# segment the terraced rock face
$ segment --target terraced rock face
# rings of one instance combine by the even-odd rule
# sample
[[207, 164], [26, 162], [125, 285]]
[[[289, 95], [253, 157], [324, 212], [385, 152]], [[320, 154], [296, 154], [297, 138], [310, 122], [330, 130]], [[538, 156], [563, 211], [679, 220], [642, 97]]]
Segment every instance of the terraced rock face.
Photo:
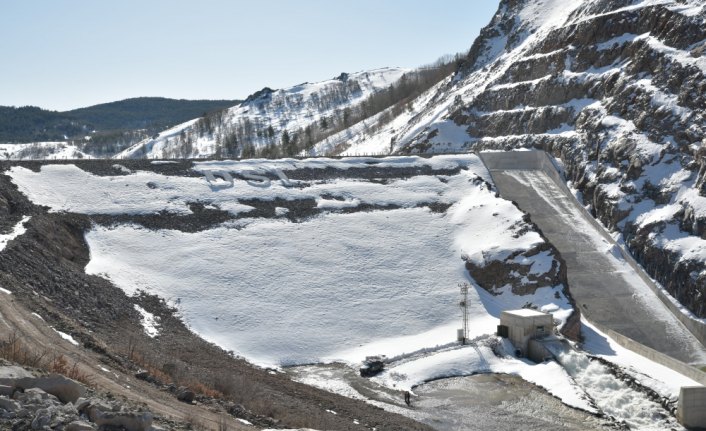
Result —
[[706, 5], [699, 0], [657, 1], [598, 0], [578, 2], [551, 0], [503, 0], [495, 17], [476, 40], [461, 71], [435, 94], [423, 96], [431, 102], [416, 107], [402, 127], [385, 130], [389, 137], [377, 139], [395, 142], [395, 152], [410, 153], [456, 150], [509, 149], [536, 147], [549, 151], [563, 161], [568, 176], [598, 219], [611, 229], [620, 232], [633, 255], [668, 291], [699, 317], [706, 317], [706, 122]]

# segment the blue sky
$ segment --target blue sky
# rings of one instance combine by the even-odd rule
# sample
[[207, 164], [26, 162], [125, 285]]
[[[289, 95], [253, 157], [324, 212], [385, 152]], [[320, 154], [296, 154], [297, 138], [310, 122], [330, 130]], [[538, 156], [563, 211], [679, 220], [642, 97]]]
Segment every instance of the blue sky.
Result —
[[148, 96], [195, 99], [241, 99], [265, 86], [277, 88], [327, 79], [342, 73], [388, 66], [413, 67], [433, 61], [441, 55], [466, 51], [497, 8], [499, 0], [359, 0], [348, 2], [326, 0], [259, 0], [255, 1], [221, 0], [184, 1], [179, 0], [0, 0], [0, 105], [33, 105], [56, 110], [65, 110], [133, 97]]

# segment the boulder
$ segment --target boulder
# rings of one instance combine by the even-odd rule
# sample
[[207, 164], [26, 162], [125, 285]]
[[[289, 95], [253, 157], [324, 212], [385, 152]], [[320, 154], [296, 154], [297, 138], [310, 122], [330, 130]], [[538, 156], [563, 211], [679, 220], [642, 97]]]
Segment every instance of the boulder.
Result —
[[37, 388], [30, 388], [23, 391], [16, 391], [13, 398], [33, 411], [45, 406], [56, 405], [61, 404], [57, 397], [47, 393], [41, 389]]
[[153, 419], [153, 415], [149, 412], [104, 412], [98, 411], [95, 417], [94, 423], [100, 427], [111, 428], [109, 427], [117, 428], [121, 427], [128, 431], [148, 431], [151, 427]]
[[0, 398], [0, 409], [10, 412], [16, 412], [20, 410], [21, 406], [17, 401], [5, 398]]
[[73, 403], [85, 394], [85, 389], [82, 385], [75, 381], [58, 374], [51, 374], [46, 376], [27, 378], [23, 378], [15, 380], [14, 384], [18, 387], [24, 388], [26, 390], [32, 388], [38, 388], [50, 394], [55, 396], [63, 403]]
[[97, 418], [99, 418], [103, 413], [112, 412], [116, 412], [120, 410], [120, 408], [109, 403], [105, 401], [96, 399], [92, 399], [85, 407], [79, 410], [80, 413], [85, 413], [92, 422], [96, 422]]
[[58, 399], [57, 397], [53, 396], [42, 389], [35, 387], [31, 387], [33, 388], [28, 388], [23, 391], [18, 391], [15, 399], [22, 400], [32, 398], [39, 400]]
[[39, 430], [43, 429], [48, 426], [51, 422], [52, 418], [52, 412], [48, 409], [39, 409], [35, 414], [35, 416], [31, 423], [31, 428], [34, 430]]
[[151, 377], [149, 372], [147, 370], [141, 369], [140, 369], [133, 375], [137, 378], [141, 380], [147, 380]]
[[74, 402], [74, 406], [76, 407], [77, 411], [81, 412], [91, 404], [91, 400], [82, 397], [80, 398]]
[[13, 393], [13, 386], [3, 385], [0, 384], [0, 396], [11, 397]]
[[0, 366], [0, 384], [5, 385], [12, 386], [15, 379], [22, 378], [29, 378], [34, 377], [33, 374], [21, 367], [17, 366]]
[[178, 400], [187, 403], [191, 403], [194, 401], [195, 397], [195, 393], [189, 389], [185, 387], [180, 387], [177, 391], [177, 395], [176, 395]]
[[89, 422], [78, 420], [80, 421], [74, 421], [70, 423], [65, 427], [65, 431], [89, 431], [96, 430], [96, 426]]

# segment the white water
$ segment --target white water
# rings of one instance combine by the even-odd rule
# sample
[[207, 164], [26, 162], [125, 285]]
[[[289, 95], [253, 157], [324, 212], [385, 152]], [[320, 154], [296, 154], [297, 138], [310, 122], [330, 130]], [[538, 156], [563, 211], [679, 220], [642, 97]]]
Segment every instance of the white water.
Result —
[[575, 381], [587, 394], [602, 412], [613, 417], [619, 421], [625, 421], [632, 429], [649, 430], [682, 429], [663, 407], [647, 398], [643, 393], [633, 390], [625, 383], [614, 376], [608, 367], [580, 352], [572, 351], [564, 351], [557, 356], [558, 360]]

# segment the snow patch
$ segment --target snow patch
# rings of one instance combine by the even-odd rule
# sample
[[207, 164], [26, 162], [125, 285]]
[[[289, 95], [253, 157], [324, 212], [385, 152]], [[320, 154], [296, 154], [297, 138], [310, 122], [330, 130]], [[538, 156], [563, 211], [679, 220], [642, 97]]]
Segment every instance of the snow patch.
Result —
[[75, 346], [79, 346], [79, 342], [75, 340], [72, 336], [63, 332], [59, 331], [52, 327], [50, 328], [55, 331], [61, 338], [67, 341]]
[[31, 217], [29, 216], [24, 216], [21, 221], [16, 224], [13, 228], [12, 232], [8, 234], [0, 235], [0, 251], [4, 250], [4, 249], [10, 241], [25, 233], [26, 231], [25, 225]]
[[148, 312], [138, 305], [134, 304], [135, 310], [139, 312], [141, 316], [141, 323], [143, 327], [145, 332], [149, 337], [153, 338], [159, 335], [159, 318]]

